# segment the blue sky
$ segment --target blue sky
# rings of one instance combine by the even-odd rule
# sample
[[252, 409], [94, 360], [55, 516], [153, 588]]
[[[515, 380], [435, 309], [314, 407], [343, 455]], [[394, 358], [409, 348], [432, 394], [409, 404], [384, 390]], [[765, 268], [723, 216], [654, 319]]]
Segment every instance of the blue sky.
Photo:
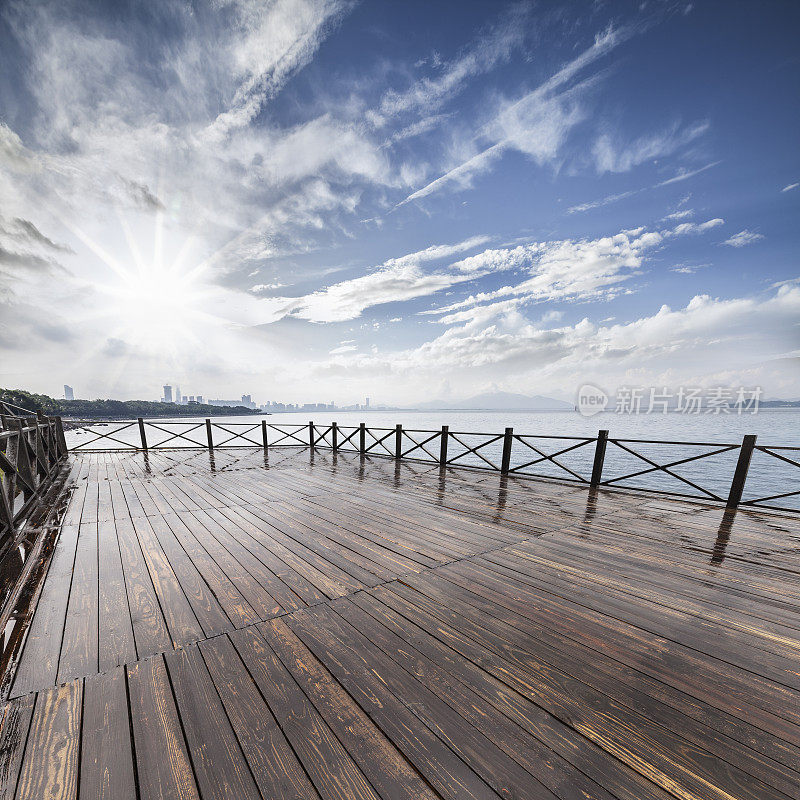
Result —
[[785, 2], [405, 3], [298, 0], [189, 4], [169, 1], [149, 4], [3, 3], [0, 11], [0, 383], [57, 394], [69, 382], [79, 396], [156, 397], [163, 381], [209, 397], [252, 393], [258, 399], [409, 402], [497, 389], [570, 398], [586, 379], [605, 387], [761, 385], [767, 397], [800, 397], [798, 245], [800, 6]]

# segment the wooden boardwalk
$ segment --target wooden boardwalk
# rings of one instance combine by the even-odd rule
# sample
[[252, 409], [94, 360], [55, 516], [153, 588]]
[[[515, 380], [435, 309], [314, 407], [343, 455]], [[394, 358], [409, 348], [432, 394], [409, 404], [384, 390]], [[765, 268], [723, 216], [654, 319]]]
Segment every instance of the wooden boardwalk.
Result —
[[214, 798], [430, 799], [505, 798], [632, 800], [783, 800], [800, 796], [800, 517], [720, 509], [623, 491], [589, 493], [580, 487], [418, 464], [292, 448], [265, 454], [260, 449], [73, 455], [69, 502], [20, 654], [3, 678], [0, 738], [0, 800]]

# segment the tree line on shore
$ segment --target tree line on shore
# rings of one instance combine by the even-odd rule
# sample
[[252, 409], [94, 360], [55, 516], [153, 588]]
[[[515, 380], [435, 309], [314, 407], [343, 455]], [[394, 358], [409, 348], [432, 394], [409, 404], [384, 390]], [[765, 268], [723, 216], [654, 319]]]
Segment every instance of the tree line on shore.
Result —
[[169, 403], [138, 400], [123, 401], [107, 399], [85, 400], [78, 399], [72, 400], [57, 399], [46, 395], [33, 393], [20, 389], [0, 389], [0, 401], [34, 412], [40, 411], [47, 415], [86, 419], [113, 419], [139, 417], [212, 416], [227, 416], [260, 413], [244, 406], [236, 406], [226, 407], [195, 403], [184, 405]]

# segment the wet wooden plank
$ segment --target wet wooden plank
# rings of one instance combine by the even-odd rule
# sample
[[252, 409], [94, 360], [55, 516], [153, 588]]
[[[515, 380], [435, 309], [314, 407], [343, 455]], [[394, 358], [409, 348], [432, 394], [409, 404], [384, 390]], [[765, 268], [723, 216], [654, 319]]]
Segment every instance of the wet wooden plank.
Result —
[[137, 656], [141, 659], [170, 648], [172, 641], [141, 547], [131, 520], [117, 520], [115, 524], [126, 588], [127, 599]]
[[130, 710], [133, 727], [140, 800], [200, 800], [186, 744], [181, 728], [165, 665], [162, 656], [156, 656], [128, 667]]
[[[455, 650], [577, 730], [596, 744], [668, 791], [680, 786], [700, 797], [720, 798], [745, 796], [780, 797], [780, 793], [722, 760], [711, 756], [704, 748], [693, 745], [646, 716], [627, 709], [608, 695], [594, 690], [552, 666], [527, 650], [493, 632], [499, 623], [492, 620], [485, 629], [479, 620], [471, 620], [444, 607], [444, 612], [435, 612], [436, 621], [426, 623], [427, 629]], [[401, 596], [409, 596], [404, 587], [396, 587]], [[441, 621], [447, 615], [450, 625]], [[458, 603], [453, 601], [449, 604], [458, 607]]]
[[59, 662], [58, 683], [63, 683], [73, 678], [95, 673], [98, 667], [98, 540], [97, 523], [80, 525], [76, 555]]
[[216, 625], [222, 623], [222, 629], [227, 629], [231, 626], [242, 627], [261, 619], [242, 594], [238, 587], [211, 555], [206, 546], [208, 540], [215, 543], [213, 537], [196, 537], [179, 516], [174, 514], [162, 518], [175, 538], [225, 613], [227, 620], [215, 620]]
[[78, 538], [78, 526], [64, 526], [61, 531], [28, 634], [12, 689], [12, 696], [16, 696], [55, 684], [58, 672], [58, 663]]
[[463, 717], [437, 694], [404, 670], [371, 641], [370, 637], [361, 633], [328, 605], [314, 607], [302, 613], [303, 618], [316, 627], [329, 631], [354, 654], [358, 656], [392, 693], [404, 704], [412, 708], [419, 721], [415, 728], [426, 726], [452, 750], [500, 796], [509, 795], [529, 799], [553, 800], [557, 796], [482, 732]]
[[136, 660], [136, 652], [134, 636], [118, 537], [115, 524], [111, 522], [101, 522], [98, 526], [98, 571], [99, 587], [98, 618], [99, 636], [98, 668], [102, 673], [116, 666]]
[[423, 782], [416, 771], [393, 745], [374, 725], [363, 711], [281, 619], [258, 626], [259, 630], [351, 755], [382, 798], [417, 800], [433, 800], [436, 796], [427, 784]]
[[[552, 751], [551, 759], [568, 761], [582, 775], [586, 776], [622, 800], [665, 800], [667, 793], [595, 746], [567, 724], [548, 713], [469, 660], [462, 657], [422, 627], [430, 621], [413, 606], [403, 601], [400, 597], [382, 589], [377, 589], [369, 594], [363, 593], [354, 598], [354, 602], [396, 633], [421, 653], [479, 695], [530, 734], [532, 751], [538, 741]], [[389, 605], [378, 601], [378, 597], [384, 598]]]
[[[0, 712], [0, 787], [33, 780], [28, 754], [58, 749], [56, 744], [31, 746], [31, 723], [57, 688], [30, 694], [69, 676], [85, 674], [79, 780], [57, 784], [75, 797], [129, 796], [136, 767], [150, 766], [140, 797], [392, 797], [528, 797], [632, 800], [788, 798], [800, 783], [800, 683], [794, 666], [800, 643], [800, 577], [778, 555], [800, 542], [800, 524], [779, 515], [737, 514], [723, 549], [716, 540], [724, 514], [646, 497], [512, 479], [499, 488], [496, 477], [381, 460], [290, 450], [269, 453], [242, 451], [216, 452], [212, 475], [207, 451], [82, 455], [73, 472], [82, 476], [31, 626], [10, 702]], [[121, 663], [129, 663], [131, 725]]]
[[199, 647], [259, 789], [265, 798], [290, 797], [300, 800], [318, 800], [319, 796], [273, 715], [227, 636], [220, 636], [201, 643]]
[[16, 800], [75, 800], [77, 795], [79, 764], [82, 682], [75, 680], [61, 687], [40, 692], [37, 698], [17, 789]]
[[231, 532], [234, 523], [224, 517], [214, 517], [202, 511], [194, 512], [195, 519], [202, 524], [206, 536], [210, 534], [253, 578], [260, 588], [253, 590], [251, 604], [264, 610], [265, 618], [274, 613], [299, 609], [305, 606], [297, 594], [274, 573], [262, 560]]
[[168, 627], [172, 642], [176, 645], [204, 638], [204, 630], [193, 609], [170, 562], [153, 530], [150, 520], [157, 517], [149, 517], [132, 520], [140, 543], [143, 556], [158, 599], [158, 603]]
[[223, 609], [214, 591], [206, 582], [197, 566], [178, 541], [164, 516], [157, 516], [149, 519], [150, 525], [179, 584], [183, 594], [189, 602], [195, 617], [202, 627], [204, 638], [223, 632], [233, 626], [231, 621]]
[[[287, 564], [264, 544], [251, 536], [249, 531], [250, 525], [247, 520], [238, 515], [235, 509], [210, 509], [205, 512], [216, 521], [246, 549], [259, 559], [269, 571], [280, 579], [281, 583], [289, 588], [296, 599], [294, 607], [300, 607], [304, 604], [311, 604], [328, 599], [327, 595], [318, 589], [309, 578], [297, 572], [292, 565]], [[282, 604], [292, 602], [290, 597], [276, 596]]]
[[440, 795], [445, 798], [476, 798], [496, 800], [498, 796], [475, 772], [425, 726], [421, 724], [413, 711], [390, 692], [383, 680], [374, 674], [371, 663], [350, 650], [330, 628], [316, 623], [307, 611], [301, 611], [286, 620], [291, 629], [355, 700], [376, 725]]
[[195, 645], [169, 653], [165, 657], [181, 723], [192, 760], [199, 790], [205, 800], [233, 798], [244, 800], [258, 800], [260, 795], [200, 652]]
[[18, 779], [36, 697], [34, 694], [29, 694], [5, 704], [0, 715], [0, 800], [13, 800]]
[[[227, 577], [246, 600], [253, 612], [259, 619], [264, 620], [281, 613], [283, 609], [242, 562], [236, 559], [233, 551], [226, 548], [221, 541], [212, 534], [210, 529], [202, 524], [205, 519], [213, 528], [214, 524], [208, 517], [199, 517], [187, 513], [180, 516], [181, 521], [214, 560]], [[263, 565], [256, 566], [256, 572], [264, 573]], [[258, 564], [257, 560], [251, 557], [249, 565]], [[232, 544], [228, 538], [227, 543]]]
[[80, 783], [79, 800], [113, 800], [134, 796], [135, 790], [131, 734], [125, 672], [123, 667], [118, 667], [110, 671], [85, 679], [83, 708]]
[[229, 634], [239, 654], [299, 757], [319, 792], [326, 797], [344, 800], [378, 800], [377, 794], [334, 734], [263, 638], [252, 627]]

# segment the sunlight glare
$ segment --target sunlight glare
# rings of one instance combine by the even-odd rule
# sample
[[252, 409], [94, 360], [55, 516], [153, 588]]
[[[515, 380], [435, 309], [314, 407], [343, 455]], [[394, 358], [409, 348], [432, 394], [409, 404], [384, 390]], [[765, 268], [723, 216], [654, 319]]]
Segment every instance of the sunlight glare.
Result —
[[126, 274], [123, 283], [109, 289], [114, 301], [114, 310], [124, 338], [143, 346], [161, 350], [173, 347], [183, 339], [192, 338], [192, 323], [202, 316], [197, 306], [199, 294], [193, 281], [185, 275], [164, 270], [159, 273], [151, 268]]

